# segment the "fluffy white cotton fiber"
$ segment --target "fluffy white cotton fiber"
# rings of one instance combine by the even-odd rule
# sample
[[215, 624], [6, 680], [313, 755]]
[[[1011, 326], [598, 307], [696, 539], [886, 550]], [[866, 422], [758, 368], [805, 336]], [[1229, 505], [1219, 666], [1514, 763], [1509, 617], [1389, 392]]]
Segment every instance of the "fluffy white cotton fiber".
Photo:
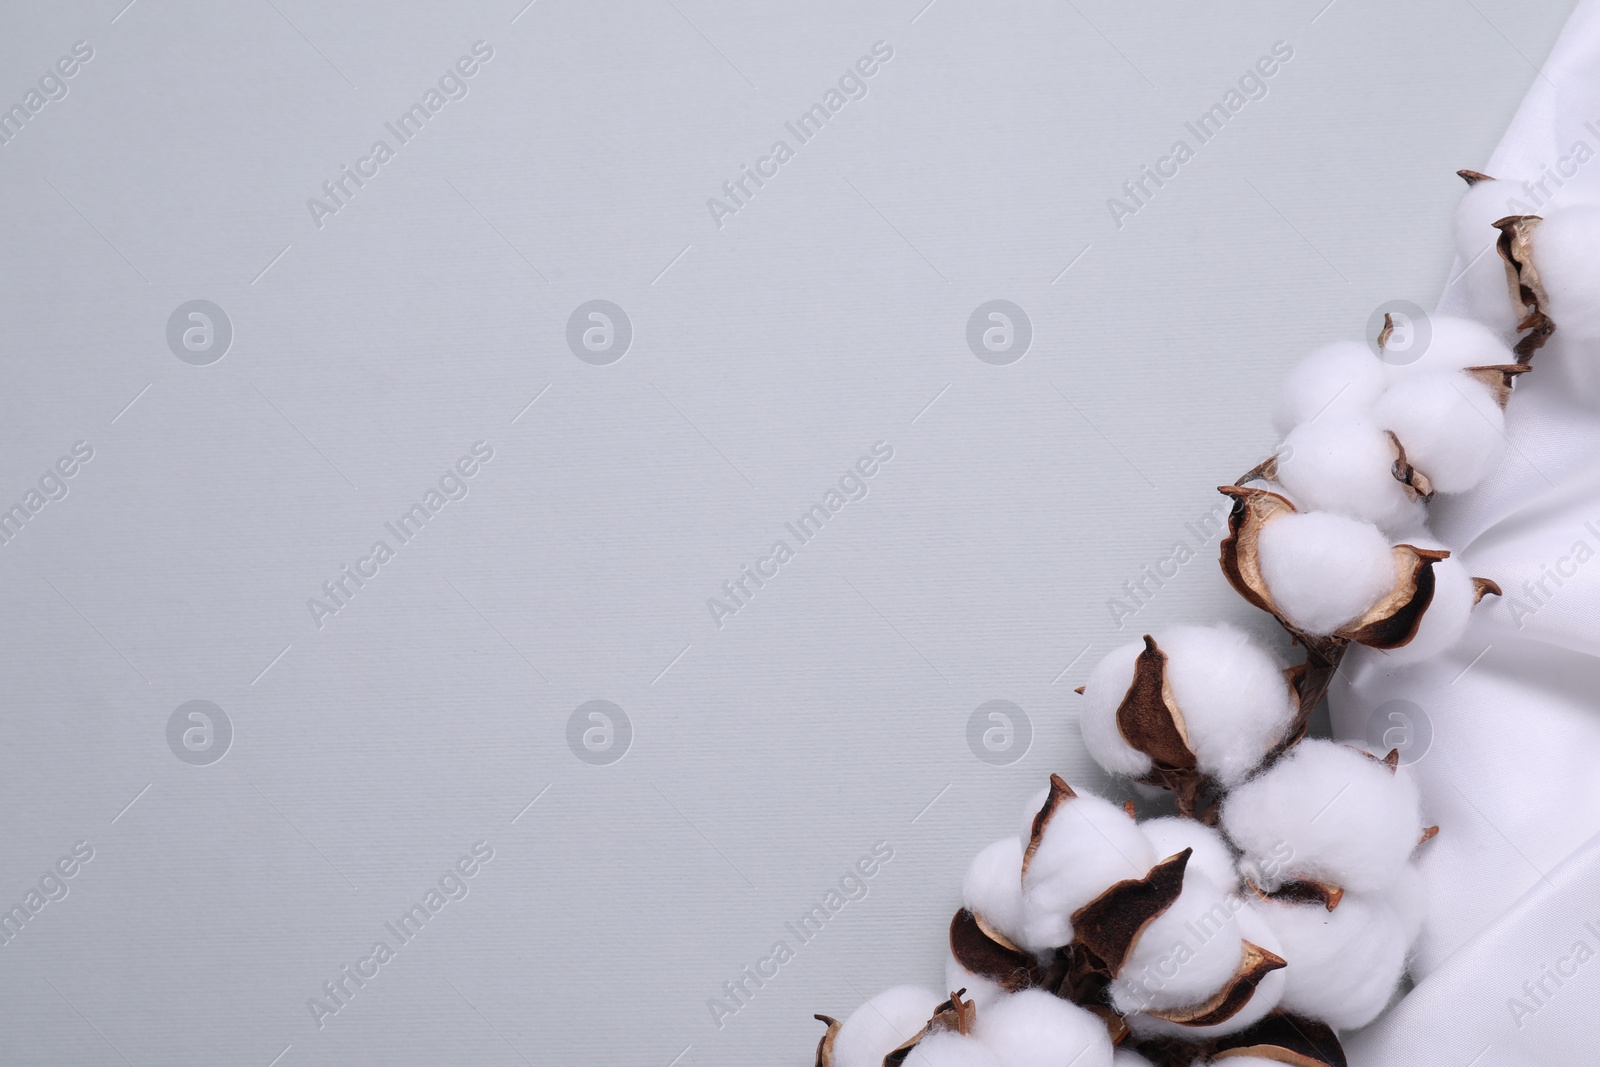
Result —
[[963, 881], [962, 894], [964, 907], [983, 918], [989, 925], [1013, 942], [1019, 937], [1023, 924], [1021, 873], [1024, 848], [1020, 839], [1013, 836], [996, 841], [981, 851], [970, 864]]
[[[1238, 1032], [1252, 1026], [1278, 1007], [1285, 987], [1285, 968], [1279, 967], [1262, 977], [1248, 1000], [1234, 1016], [1224, 1022], [1205, 1026], [1189, 1026], [1146, 1015], [1129, 1016], [1127, 1021], [1134, 1034], [1141, 1036], [1165, 1036], [1194, 1041]], [[1282, 946], [1276, 935], [1261, 916], [1247, 902], [1232, 896], [1229, 901], [1240, 938], [1283, 959]]]
[[1383, 427], [1366, 417], [1326, 416], [1294, 428], [1278, 451], [1277, 479], [1302, 510], [1332, 512], [1371, 523], [1393, 536], [1418, 530], [1425, 519], [1425, 504], [1393, 476], [1396, 448]]
[[1381, 898], [1349, 892], [1332, 912], [1320, 904], [1261, 902], [1258, 909], [1281, 941], [1284, 956], [1289, 962], [1281, 1005], [1290, 1011], [1321, 1020], [1338, 1029], [1353, 1029], [1369, 1023], [1387, 1004], [1403, 972], [1407, 949], [1406, 931], [1394, 908]]
[[1400, 439], [1409, 462], [1428, 477], [1437, 493], [1461, 493], [1479, 484], [1500, 457], [1505, 448], [1504, 414], [1488, 385], [1459, 371], [1422, 372], [1400, 379], [1383, 394], [1373, 412], [1373, 422]]
[[1435, 315], [1429, 319], [1429, 340], [1421, 356], [1407, 363], [1390, 362], [1385, 365], [1390, 382], [1418, 373], [1441, 371], [1458, 371], [1470, 367], [1511, 364], [1515, 362], [1515, 356], [1497, 331], [1477, 320]]
[[1003, 1067], [991, 1051], [974, 1037], [962, 1035], [953, 1031], [947, 1031], [929, 1035], [916, 1045], [904, 1061], [905, 1067]]
[[1387, 897], [1400, 921], [1408, 949], [1415, 944], [1423, 926], [1428, 902], [1426, 882], [1420, 866], [1415, 862], [1406, 864], [1388, 892]]
[[[1384, 663], [1396, 666], [1408, 666], [1428, 660], [1453, 647], [1459, 642], [1470, 621], [1476, 591], [1470, 574], [1455, 556], [1434, 563], [1432, 570], [1435, 582], [1434, 594], [1422, 617], [1416, 634], [1408, 644], [1384, 652]], [[1419, 548], [1445, 548], [1439, 542], [1427, 539], [1415, 539], [1409, 542]]]
[[[1131, 1049], [1119, 1047], [1115, 1050], [1112, 1061], [1112, 1067], [1154, 1067], [1149, 1060]], [[1271, 1067], [1279, 1067], [1279, 1065], [1271, 1065]], [[1235, 1062], [1243, 1063], [1243, 1060]]]
[[1333, 741], [1307, 738], [1265, 772], [1231, 792], [1222, 804], [1221, 827], [1243, 854], [1241, 873], [1269, 892], [1292, 880], [1312, 880], [1358, 892], [1381, 892], [1395, 883], [1418, 841], [1422, 826], [1417, 787], [1404, 767], [1396, 771], [1364, 753]]
[[1105, 1023], [1097, 1016], [1070, 1002], [1040, 990], [1026, 990], [1003, 998], [978, 1013], [974, 1036], [988, 1048], [1002, 1067], [1112, 1067], [1113, 1049]]
[[1548, 296], [1550, 315], [1557, 325], [1557, 334], [1588, 339], [1600, 338], [1600, 247], [1600, 206], [1580, 205], [1549, 211], [1533, 233], [1533, 259]]
[[[1294, 712], [1293, 698], [1283, 672], [1283, 662], [1241, 630], [1226, 625], [1176, 626], [1152, 635], [1167, 658], [1167, 681], [1183, 719], [1199, 770], [1228, 786], [1243, 779], [1280, 740]], [[1090, 756], [1110, 773], [1137, 777], [1151, 771], [1151, 759], [1128, 745], [1117, 728], [1116, 713], [1133, 679], [1135, 659], [1143, 648], [1142, 640], [1114, 650], [1093, 670], [1084, 691], [1084, 708], [1080, 721]]]
[[1506, 264], [1495, 247], [1501, 232], [1492, 225], [1498, 219], [1514, 213], [1507, 208], [1508, 186], [1502, 181], [1481, 181], [1467, 189], [1458, 204], [1454, 216], [1455, 245], [1464, 273], [1460, 283], [1466, 285], [1470, 304], [1475, 314], [1495, 329], [1509, 334], [1521, 316], [1517, 305], [1513, 304]]
[[1084, 686], [1080, 726], [1087, 750], [1096, 763], [1112, 775], [1138, 778], [1148, 774], [1153, 767], [1150, 757], [1130, 746], [1120, 733], [1115, 716], [1134, 677], [1135, 662], [1144, 646], [1140, 640], [1112, 649], [1095, 667]]
[[1112, 1004], [1119, 1012], [1164, 1011], [1187, 1008], [1206, 1002], [1226, 985], [1238, 971], [1242, 952], [1239, 928], [1235, 918], [1237, 907], [1203, 875], [1186, 874], [1183, 888], [1177, 900], [1144, 928], [1110, 987]]
[[1221, 892], [1230, 893], [1237, 889], [1239, 880], [1232, 851], [1219, 831], [1194, 819], [1171, 816], [1141, 822], [1139, 826], [1149, 840], [1158, 858], [1165, 859], [1187, 848], [1193, 850], [1184, 872], [1187, 879], [1196, 876], [1204, 877]]
[[936, 1007], [948, 998], [915, 986], [898, 986], [885, 991], [870, 999], [847, 1018], [835, 1037], [834, 1054], [835, 1067], [882, 1067], [883, 1057], [918, 1033], [928, 1023]]
[[1394, 587], [1399, 577], [1389, 542], [1375, 526], [1325, 511], [1284, 515], [1265, 524], [1259, 536], [1258, 549], [1261, 572], [1275, 604], [1291, 623], [1310, 634], [1329, 634], [1358, 617]]
[[1280, 434], [1286, 434], [1295, 426], [1326, 415], [1362, 412], [1375, 400], [1384, 385], [1384, 367], [1365, 344], [1352, 341], [1340, 341], [1317, 350], [1297, 364], [1284, 380], [1273, 416], [1274, 424]]
[[[1023, 921], [1019, 945], [1031, 951], [1043, 951], [1072, 941], [1071, 914], [1120, 881], [1143, 877], [1156, 862], [1153, 850], [1133, 819], [1121, 808], [1093, 794], [1081, 793], [1061, 802], [1050, 819], [1023, 879]], [[1048, 797], [1048, 789], [1037, 796], [1025, 814], [1023, 834], [1030, 834], [1034, 818]]]
[[1280, 740], [1294, 714], [1294, 703], [1281, 660], [1242, 631], [1226, 625], [1175, 626], [1157, 635], [1157, 644], [1168, 656], [1167, 678], [1173, 697], [1183, 716], [1199, 769], [1227, 786], [1240, 782]]
[[980, 1013], [1001, 998], [1007, 995], [1005, 991], [998, 983], [968, 970], [947, 950], [945, 976], [946, 984], [951, 992], [964, 990], [963, 999], [974, 1004]]

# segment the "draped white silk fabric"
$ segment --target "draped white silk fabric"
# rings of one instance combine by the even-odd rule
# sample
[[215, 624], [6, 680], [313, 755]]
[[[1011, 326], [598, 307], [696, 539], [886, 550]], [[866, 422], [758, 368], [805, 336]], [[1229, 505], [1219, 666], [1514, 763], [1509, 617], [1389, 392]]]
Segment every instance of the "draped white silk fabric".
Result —
[[[1416, 986], [1377, 1022], [1345, 1040], [1352, 1067], [1481, 1067], [1600, 1064], [1600, 397], [1583, 396], [1566, 368], [1570, 360], [1600, 360], [1600, 347], [1578, 352], [1570, 343], [1537, 353], [1507, 407], [1507, 454], [1495, 473], [1476, 490], [1431, 505], [1432, 530], [1478, 575], [1495, 579], [1506, 594], [1480, 604], [1466, 636], [1453, 652], [1414, 669], [1389, 669], [1383, 654], [1360, 648], [1349, 657], [1330, 694], [1336, 735], [1353, 739], [1411, 741], [1410, 768], [1422, 788], [1427, 818], [1442, 831], [1419, 851], [1431, 898], [1415, 965]], [[1600, 0], [1585, 0], [1573, 15], [1492, 158], [1478, 169], [1505, 181], [1507, 196], [1528, 205], [1504, 213], [1537, 213], [1554, 203], [1600, 202]], [[1440, 298], [1440, 314], [1471, 315], [1465, 286], [1453, 282]], [[1471, 269], [1501, 269], [1493, 251]], [[1458, 260], [1450, 276], [1457, 281], [1467, 264]], [[1522, 187], [1547, 176], [1544, 190]]]

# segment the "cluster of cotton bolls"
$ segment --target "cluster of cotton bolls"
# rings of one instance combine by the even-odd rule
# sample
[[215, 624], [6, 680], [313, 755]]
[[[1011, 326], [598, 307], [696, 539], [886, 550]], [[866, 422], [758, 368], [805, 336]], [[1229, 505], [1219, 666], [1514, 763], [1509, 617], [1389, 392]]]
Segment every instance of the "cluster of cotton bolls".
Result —
[[1472, 609], [1489, 585], [1477, 582], [1426, 530], [1426, 501], [1435, 494], [1461, 493], [1478, 485], [1498, 461], [1506, 445], [1503, 408], [1511, 378], [1525, 369], [1495, 332], [1475, 321], [1437, 316], [1423, 352], [1409, 362], [1385, 362], [1360, 343], [1340, 342], [1316, 351], [1299, 364], [1286, 380], [1274, 421], [1284, 438], [1273, 459], [1258, 470], [1285, 504], [1270, 522], [1261, 523], [1253, 544], [1262, 592], [1285, 623], [1309, 635], [1336, 635], [1360, 623], [1376, 608], [1402, 606], [1411, 589], [1410, 555], [1395, 549], [1404, 544], [1440, 557], [1428, 560], [1430, 591], [1402, 644], [1381, 643], [1397, 664], [1420, 662], [1453, 646], [1465, 631]]
[[1171, 794], [1177, 814], [1139, 821], [1133, 808], [1071, 787], [1059, 777], [1028, 804], [1018, 831], [982, 849], [965, 872], [942, 988], [892, 988], [829, 1026], [817, 1052], [817, 1067], [1188, 1067], [1215, 1062], [1345, 1067], [1337, 1032], [1368, 1025], [1394, 997], [1421, 929], [1427, 892], [1415, 856], [1439, 828], [1427, 826], [1416, 784], [1392, 753], [1304, 736], [1308, 718], [1349, 643], [1381, 649], [1399, 666], [1426, 660], [1455, 646], [1492, 581], [1474, 577], [1427, 531], [1427, 503], [1434, 495], [1464, 493], [1488, 477], [1505, 449], [1505, 408], [1514, 383], [1541, 344], [1588, 355], [1589, 378], [1568, 369], [1576, 388], [1600, 394], [1600, 204], [1508, 218], [1491, 178], [1463, 171], [1471, 187], [1455, 217], [1461, 257], [1476, 261], [1493, 233], [1499, 262], [1467, 274], [1473, 305], [1483, 322], [1436, 316], [1408, 348], [1385, 327], [1376, 354], [1363, 343], [1339, 342], [1312, 353], [1289, 374], [1273, 417], [1282, 441], [1274, 456], [1222, 491], [1235, 499], [1219, 563], [1243, 598], [1275, 616], [1307, 654], [1297, 666], [1230, 626], [1175, 626], [1106, 654], [1082, 688], [1080, 727], [1090, 757], [1147, 799]]

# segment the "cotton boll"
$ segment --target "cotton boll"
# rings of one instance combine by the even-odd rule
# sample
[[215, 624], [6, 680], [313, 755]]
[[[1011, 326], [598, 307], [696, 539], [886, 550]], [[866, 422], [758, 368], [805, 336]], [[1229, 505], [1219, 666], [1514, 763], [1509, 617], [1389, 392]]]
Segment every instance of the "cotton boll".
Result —
[[1025, 990], [999, 1000], [978, 1014], [974, 1035], [993, 1053], [1001, 1067], [1113, 1067], [1113, 1049], [1105, 1023], [1102, 1019], [1077, 1005], [1040, 990]]
[[[1445, 316], [1429, 318], [1429, 336], [1426, 348], [1409, 362], [1398, 362], [1407, 357], [1395, 353], [1385, 365], [1389, 383], [1416, 374], [1440, 371], [1458, 371], [1471, 367], [1509, 364], [1517, 361], [1500, 333], [1479, 321]], [[1489, 253], [1497, 259], [1499, 253]], [[1508, 288], [1506, 302], [1510, 302]]]
[[921, 1031], [931, 1019], [937, 1006], [948, 998], [915, 986], [900, 986], [889, 989], [866, 1002], [846, 1019], [835, 1037], [834, 1052], [834, 1067], [881, 1067], [885, 1056]]
[[[1428, 660], [1452, 648], [1459, 642], [1469, 623], [1477, 593], [1471, 576], [1455, 555], [1434, 563], [1432, 569], [1435, 581], [1435, 591], [1421, 619], [1415, 636], [1406, 645], [1384, 651], [1386, 665], [1407, 666]], [[1412, 542], [1418, 548], [1444, 547], [1431, 541], [1420, 544]]]
[[1221, 990], [1236, 975], [1243, 952], [1235, 913], [1239, 908], [1205, 877], [1186, 873], [1183, 887], [1176, 901], [1143, 929], [1109, 988], [1112, 1005], [1120, 1012], [1181, 1010], [1204, 1003]]
[[[1118, 882], [1145, 876], [1158, 858], [1132, 818], [1122, 808], [1092, 794], [1084, 793], [1062, 800], [1049, 821], [1023, 879], [1023, 919], [1018, 944], [1029, 951], [1040, 952], [1069, 943], [1073, 936], [1070, 916]], [[1031, 835], [1033, 821], [1049, 795], [1048, 788], [1035, 799], [1025, 815], [1024, 834]]]
[[[1209, 627], [1177, 626], [1154, 635], [1157, 645], [1167, 657], [1166, 678], [1180, 712], [1200, 771], [1228, 786], [1241, 779], [1280, 741], [1294, 711], [1290, 690], [1283, 673], [1284, 663], [1242, 631], [1222, 625]], [[1085, 706], [1080, 722], [1089, 754], [1110, 773], [1137, 777], [1150, 773], [1151, 758], [1130, 746], [1120, 732], [1115, 716], [1134, 678], [1134, 663], [1144, 646], [1135, 641], [1110, 652], [1093, 671], [1084, 691]]]
[[1352, 341], [1340, 341], [1317, 350], [1297, 364], [1284, 380], [1273, 416], [1274, 424], [1280, 434], [1285, 434], [1293, 427], [1326, 414], [1360, 413], [1375, 401], [1384, 385], [1384, 370], [1382, 364], [1364, 344]]
[[1143, 822], [1138, 825], [1149, 840], [1157, 857], [1167, 858], [1187, 848], [1193, 850], [1184, 872], [1187, 878], [1197, 875], [1207, 878], [1220, 892], [1231, 893], [1237, 889], [1239, 880], [1233, 854], [1220, 832], [1194, 819], [1178, 817], [1165, 817]]
[[1158, 645], [1167, 655], [1167, 682], [1185, 722], [1190, 748], [1196, 755], [1198, 769], [1230, 787], [1245, 777], [1282, 738], [1295, 713], [1295, 702], [1284, 673], [1284, 662], [1242, 631], [1226, 625], [1173, 627], [1156, 635]]
[[995, 842], [980, 852], [970, 864], [963, 882], [962, 897], [964, 907], [983, 918], [989, 925], [1009, 939], [1016, 940], [1023, 925], [1021, 875], [1024, 846], [1019, 838], [1012, 836]]
[[945, 1031], [927, 1036], [914, 1047], [904, 1061], [905, 1067], [1002, 1067], [1000, 1062], [991, 1051], [975, 1038], [952, 1031]]
[[1136, 660], [1143, 647], [1142, 642], [1134, 642], [1112, 650], [1096, 665], [1084, 687], [1082, 708], [1079, 721], [1086, 748], [1096, 763], [1112, 775], [1137, 778], [1147, 775], [1152, 770], [1152, 762], [1149, 756], [1131, 747], [1120, 733], [1115, 716], [1133, 680]]
[[[1223, 1022], [1201, 1026], [1189, 1026], [1145, 1014], [1130, 1015], [1127, 1019], [1130, 1029], [1140, 1037], [1163, 1036], [1189, 1041], [1203, 1040], [1245, 1030], [1279, 1007], [1286, 986], [1285, 967], [1278, 967], [1261, 977], [1248, 999], [1233, 1016]], [[1245, 941], [1280, 958], [1285, 958], [1280, 940], [1261, 915], [1239, 897], [1228, 897], [1228, 905], [1233, 912], [1241, 949]], [[1236, 959], [1235, 972], [1240, 963]]]
[[1383, 394], [1373, 412], [1373, 422], [1398, 437], [1412, 466], [1426, 475], [1436, 491], [1447, 494], [1464, 492], [1482, 481], [1505, 449], [1504, 413], [1489, 386], [1461, 372], [1440, 371], [1414, 374], [1399, 380]]
[[1396, 771], [1358, 750], [1331, 741], [1311, 739], [1299, 743], [1269, 769], [1231, 792], [1222, 803], [1221, 826], [1231, 841], [1245, 854], [1240, 869], [1251, 881], [1269, 893], [1290, 880], [1312, 880], [1358, 892], [1380, 892], [1394, 883], [1417, 843], [1422, 824], [1417, 787], [1405, 769]]
[[951, 992], [964, 990], [963, 999], [975, 1005], [980, 1013], [1001, 998], [1007, 995], [1003, 987], [992, 980], [968, 970], [947, 951], [945, 978], [946, 984]]
[[1304, 510], [1332, 512], [1371, 523], [1392, 534], [1418, 530], [1425, 519], [1425, 505], [1409, 488], [1394, 477], [1395, 447], [1382, 426], [1368, 419], [1344, 416], [1327, 416], [1298, 426], [1288, 434], [1279, 452], [1277, 478]]
[[1550, 316], [1557, 324], [1557, 332], [1588, 339], [1600, 337], [1600, 264], [1596, 258], [1596, 250], [1600, 248], [1600, 206], [1581, 205], [1558, 209], [1547, 214], [1532, 234], [1533, 260], [1546, 291]]
[[1395, 587], [1400, 577], [1387, 539], [1372, 525], [1328, 512], [1287, 514], [1265, 523], [1259, 536], [1258, 553], [1262, 576], [1277, 607], [1293, 625], [1309, 633], [1326, 635], [1353, 621]]
[[1500, 231], [1493, 226], [1494, 222], [1514, 212], [1507, 207], [1508, 183], [1490, 180], [1478, 182], [1467, 189], [1457, 206], [1453, 220], [1456, 251], [1465, 270], [1460, 283], [1465, 285], [1474, 314], [1492, 329], [1509, 335], [1521, 316], [1513, 301], [1505, 262], [1496, 249]]
[[1281, 1005], [1289, 1011], [1321, 1020], [1338, 1029], [1351, 1029], [1366, 1025], [1386, 1006], [1403, 972], [1407, 948], [1406, 929], [1395, 909], [1382, 899], [1349, 892], [1332, 912], [1317, 904], [1283, 904], [1262, 901], [1258, 909], [1277, 934], [1289, 963]]

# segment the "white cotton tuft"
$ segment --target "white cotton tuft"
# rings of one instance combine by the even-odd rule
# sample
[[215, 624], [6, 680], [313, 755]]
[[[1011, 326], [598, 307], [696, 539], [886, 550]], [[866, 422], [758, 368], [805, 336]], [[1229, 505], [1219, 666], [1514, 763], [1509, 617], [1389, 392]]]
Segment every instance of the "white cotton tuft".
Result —
[[1550, 316], [1556, 322], [1557, 334], [1588, 339], [1600, 338], [1600, 264], [1595, 255], [1600, 246], [1600, 205], [1578, 205], [1558, 209], [1546, 214], [1532, 235], [1533, 260], [1546, 291]]
[[1309, 739], [1298, 744], [1268, 770], [1231, 792], [1222, 803], [1221, 827], [1244, 856], [1239, 867], [1244, 876], [1269, 893], [1290, 880], [1311, 880], [1358, 892], [1382, 892], [1396, 881], [1418, 841], [1422, 826], [1417, 787], [1406, 769], [1394, 770], [1365, 753], [1333, 741]]
[[1165, 859], [1187, 848], [1193, 850], [1185, 870], [1186, 879], [1197, 874], [1205, 878], [1224, 894], [1238, 890], [1239, 882], [1235, 858], [1223, 835], [1216, 829], [1191, 818], [1169, 816], [1142, 822], [1138, 825], [1149, 840], [1158, 858]]
[[963, 906], [985, 920], [989, 925], [1014, 942], [1019, 936], [1023, 923], [1021, 876], [1024, 847], [1021, 840], [1013, 836], [996, 841], [981, 851], [970, 864], [963, 881], [962, 894]]
[[1283, 515], [1264, 524], [1258, 542], [1260, 570], [1274, 602], [1293, 625], [1311, 634], [1326, 635], [1355, 620], [1395, 587], [1399, 577], [1389, 542], [1375, 526], [1325, 511]]
[[898, 986], [885, 991], [870, 999], [847, 1018], [834, 1038], [834, 1067], [882, 1067], [882, 1058], [924, 1029], [938, 1005], [948, 998], [915, 986]]
[[1175, 701], [1183, 715], [1191, 749], [1196, 753], [1198, 769], [1229, 787], [1243, 779], [1282, 738], [1295, 713], [1295, 700], [1284, 673], [1285, 663], [1243, 631], [1227, 625], [1206, 626], [1175, 626], [1156, 635], [1157, 644], [1168, 656], [1167, 679]]
[[1324, 414], [1335, 415], [1362, 412], [1375, 400], [1383, 387], [1385, 376], [1383, 366], [1366, 345], [1352, 341], [1339, 341], [1321, 348], [1306, 357], [1291, 370], [1283, 382], [1273, 417], [1274, 425], [1280, 434], [1285, 434], [1293, 427]]
[[1442, 371], [1413, 374], [1396, 381], [1382, 396], [1374, 410], [1373, 422], [1398, 437], [1412, 466], [1427, 476], [1436, 491], [1447, 494], [1465, 492], [1479, 483], [1499, 459], [1505, 448], [1504, 413], [1490, 388], [1482, 382], [1461, 372]]
[[928, 1035], [914, 1047], [904, 1061], [905, 1067], [1003, 1067], [991, 1051], [974, 1037], [962, 1035], [952, 1030]]
[[[1225, 625], [1206, 626], [1176, 626], [1153, 635], [1158, 646], [1167, 656], [1167, 681], [1180, 711], [1199, 770], [1228, 786], [1244, 778], [1280, 740], [1295, 711], [1282, 661], [1241, 630]], [[1127, 745], [1118, 728], [1115, 715], [1134, 677], [1134, 662], [1144, 646], [1140, 641], [1113, 650], [1097, 665], [1084, 689], [1085, 706], [1079, 721], [1091, 756], [1110, 773], [1138, 777], [1151, 771], [1151, 758]]]
[[963, 999], [974, 1004], [980, 1013], [1008, 993], [999, 984], [988, 978], [968, 970], [947, 950], [945, 977], [946, 984], [952, 993], [964, 990]]
[[[1115, 1050], [1112, 1061], [1112, 1067], [1155, 1067], [1150, 1061], [1131, 1049], [1119, 1047]], [[1236, 1060], [1237, 1063], [1244, 1064], [1244, 1060]], [[1281, 1065], [1271, 1065], [1271, 1067], [1281, 1067]]]
[[[1158, 858], [1133, 819], [1120, 807], [1093, 794], [1082, 793], [1062, 801], [1050, 819], [1023, 880], [1023, 926], [1018, 944], [1029, 951], [1038, 952], [1068, 944], [1073, 936], [1070, 916], [1118, 882], [1145, 876]], [[1026, 813], [1023, 833], [1031, 835], [1032, 823], [1049, 794], [1048, 788], [1036, 797]]]
[[[1285, 987], [1285, 968], [1279, 967], [1262, 977], [1243, 1006], [1227, 1021], [1206, 1026], [1188, 1026], [1144, 1014], [1129, 1015], [1126, 1020], [1134, 1034], [1141, 1037], [1164, 1036], [1193, 1041], [1239, 1032], [1255, 1024], [1279, 1006]], [[1283, 958], [1282, 946], [1277, 936], [1266, 922], [1247, 902], [1236, 896], [1229, 896], [1226, 903], [1232, 913], [1240, 951], [1233, 968], [1236, 974], [1243, 957], [1243, 942], [1247, 941], [1261, 949]]]
[[1383, 427], [1367, 418], [1328, 415], [1296, 427], [1288, 434], [1278, 452], [1277, 479], [1302, 510], [1330, 512], [1371, 523], [1390, 534], [1403, 534], [1420, 528], [1425, 519], [1425, 503], [1394, 476], [1396, 448]]
[[1384, 899], [1348, 892], [1331, 912], [1320, 904], [1261, 902], [1256, 906], [1283, 944], [1283, 956], [1289, 963], [1281, 1005], [1291, 1012], [1319, 1019], [1339, 1030], [1365, 1026], [1387, 1005], [1404, 971], [1407, 943], [1404, 927], [1396, 911]]
[[[1385, 363], [1388, 379], [1391, 383], [1414, 374], [1439, 371], [1458, 371], [1471, 367], [1511, 364], [1517, 361], [1500, 334], [1479, 320], [1442, 316], [1429, 318], [1428, 327], [1429, 335], [1426, 346], [1419, 356], [1394, 353]], [[1509, 288], [1506, 299], [1509, 304]]]
[[1202, 1004], [1219, 992], [1237, 974], [1242, 954], [1241, 936], [1235, 916], [1237, 908], [1206, 876], [1186, 872], [1183, 887], [1176, 901], [1143, 929], [1109, 988], [1112, 1005], [1121, 1013], [1183, 1009]]
[[1104, 1020], [1077, 1005], [1042, 990], [1025, 990], [1003, 998], [978, 1013], [974, 1036], [988, 1048], [1002, 1067], [1113, 1067], [1113, 1048]]
[[[1431, 659], [1455, 646], [1465, 633], [1475, 604], [1476, 590], [1471, 576], [1463, 563], [1453, 555], [1432, 565], [1435, 584], [1434, 594], [1422, 616], [1416, 633], [1408, 644], [1383, 651], [1385, 665], [1408, 666]], [[1444, 548], [1442, 544], [1425, 538], [1408, 542], [1419, 548]]]
[[1150, 757], [1129, 745], [1119, 731], [1115, 715], [1134, 677], [1135, 662], [1143, 647], [1143, 642], [1133, 642], [1110, 651], [1095, 667], [1084, 686], [1080, 725], [1086, 748], [1097, 764], [1112, 775], [1137, 778], [1148, 774], [1153, 767]]
[[1516, 213], [1506, 205], [1511, 188], [1505, 181], [1479, 181], [1467, 189], [1458, 204], [1453, 218], [1455, 247], [1463, 268], [1463, 276], [1458, 284], [1465, 285], [1473, 313], [1491, 328], [1509, 335], [1520, 317], [1518, 306], [1513, 303], [1506, 263], [1495, 247], [1501, 233], [1492, 224], [1503, 217]]
[[1429, 900], [1425, 878], [1419, 865], [1413, 862], [1406, 864], [1388, 891], [1388, 899], [1400, 921], [1408, 949], [1415, 945], [1423, 927]]

